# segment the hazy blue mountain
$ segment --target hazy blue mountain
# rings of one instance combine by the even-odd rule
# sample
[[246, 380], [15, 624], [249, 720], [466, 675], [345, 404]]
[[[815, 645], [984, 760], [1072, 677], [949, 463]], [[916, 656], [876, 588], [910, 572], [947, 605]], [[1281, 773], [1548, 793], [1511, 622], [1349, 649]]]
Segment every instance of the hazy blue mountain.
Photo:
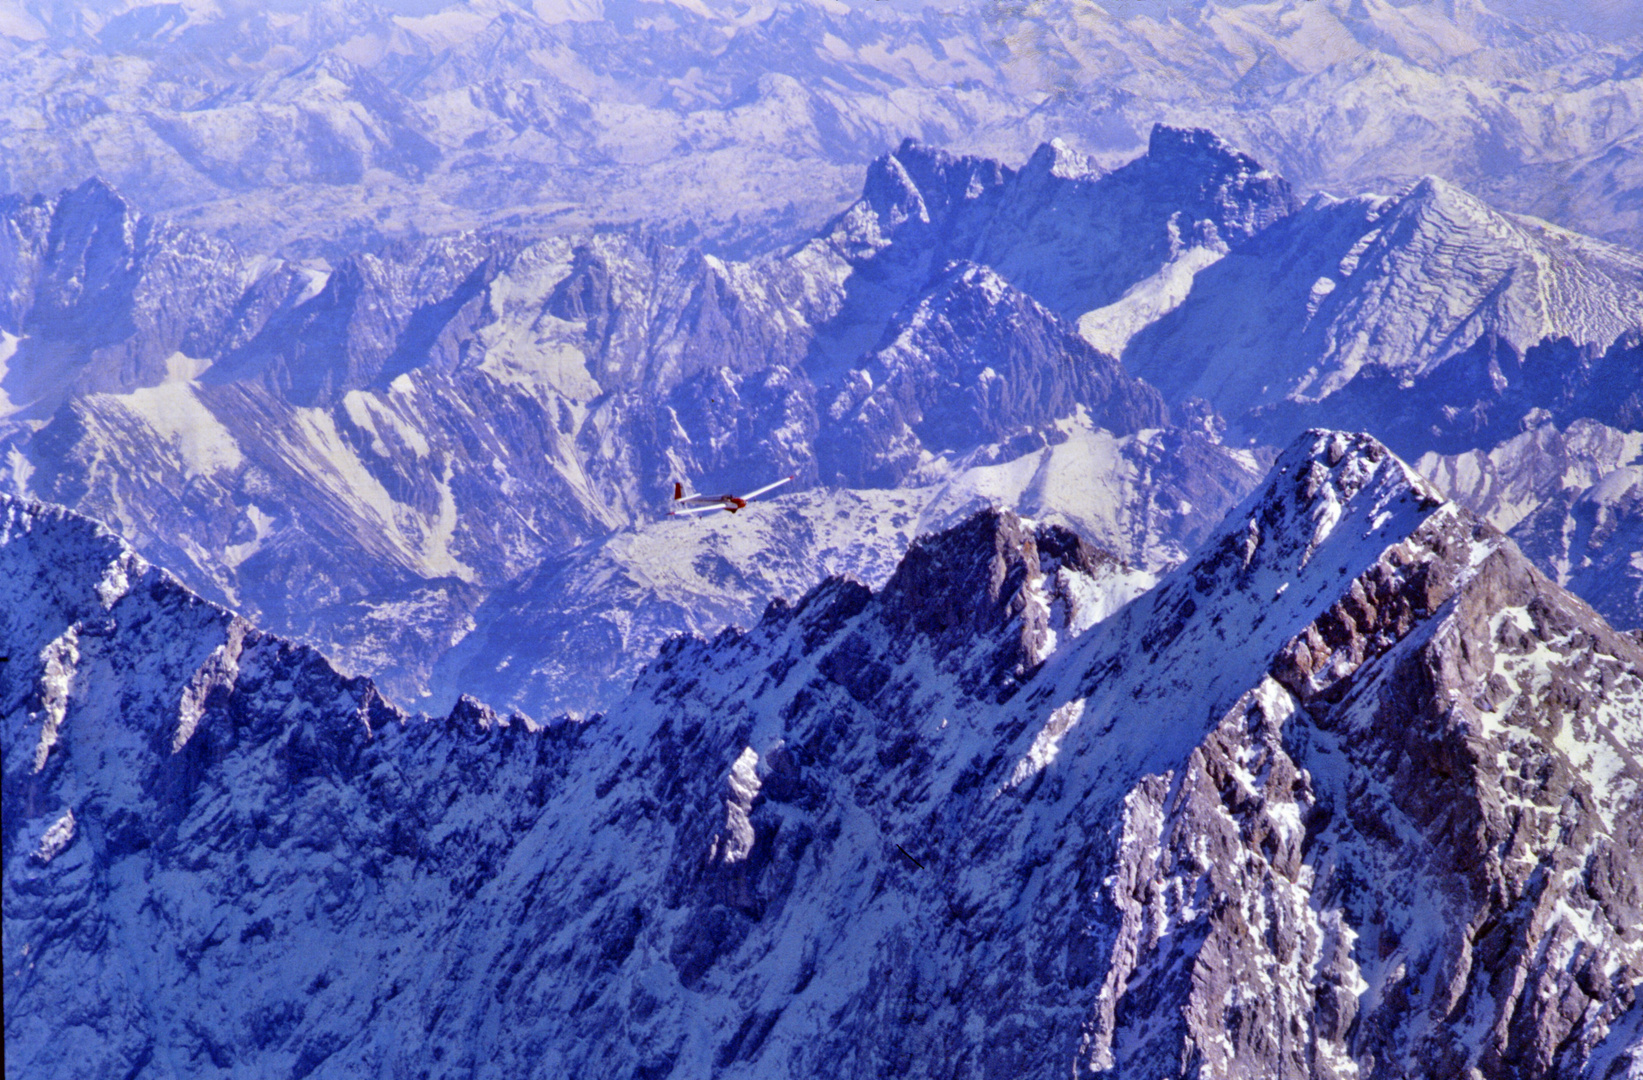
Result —
[[52, 193], [98, 174], [142, 205], [264, 253], [346, 255], [369, 243], [500, 225], [537, 235], [578, 232], [600, 221], [645, 222], [711, 237], [723, 252], [746, 253], [801, 239], [853, 197], [861, 163], [911, 137], [951, 150], [1017, 161], [1053, 137], [1111, 167], [1143, 151], [1154, 123], [1218, 130], [1307, 192], [1391, 191], [1435, 173], [1513, 212], [1533, 214], [1588, 234], [1643, 247], [1643, 219], [1635, 195], [1642, 180], [1643, 28], [1627, 0], [1550, 5], [1522, 0], [1204, 2], [1200, 0], [1010, 0], [978, 5], [793, 0], [755, 5], [604, 0], [482, 0], [460, 4], [334, 0], [282, 4], [11, 1], [0, 14], [0, 191]]

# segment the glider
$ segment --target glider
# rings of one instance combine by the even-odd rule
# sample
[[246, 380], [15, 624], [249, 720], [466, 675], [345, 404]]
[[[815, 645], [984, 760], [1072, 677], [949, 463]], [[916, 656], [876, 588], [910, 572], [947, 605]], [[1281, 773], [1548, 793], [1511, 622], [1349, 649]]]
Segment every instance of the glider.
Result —
[[704, 513], [722, 509], [733, 514], [748, 505], [749, 501], [767, 493], [797, 477], [795, 473], [741, 496], [729, 494], [714, 496], [686, 494], [682, 483], [675, 481], [670, 516]]

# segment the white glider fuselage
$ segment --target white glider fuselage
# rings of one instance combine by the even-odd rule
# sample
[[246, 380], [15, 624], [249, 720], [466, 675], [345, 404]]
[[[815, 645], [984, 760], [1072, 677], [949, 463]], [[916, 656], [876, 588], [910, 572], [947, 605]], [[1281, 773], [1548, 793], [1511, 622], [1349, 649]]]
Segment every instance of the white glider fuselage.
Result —
[[675, 481], [673, 497], [669, 512], [671, 516], [695, 514], [723, 510], [733, 514], [746, 507], [750, 501], [794, 479], [793, 474], [744, 495], [725, 494], [717, 496], [687, 494], [682, 483]]

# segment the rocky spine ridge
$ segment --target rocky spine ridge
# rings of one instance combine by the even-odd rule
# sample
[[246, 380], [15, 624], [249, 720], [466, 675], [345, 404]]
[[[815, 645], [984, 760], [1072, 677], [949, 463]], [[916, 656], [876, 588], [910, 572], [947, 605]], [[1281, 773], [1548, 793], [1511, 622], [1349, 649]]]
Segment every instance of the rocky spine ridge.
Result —
[[[336, 769], [285, 737], [212, 742], [180, 799], [145, 780], [167, 747], [104, 758], [78, 750], [99, 719], [98, 682], [172, 712], [195, 662], [170, 682], [132, 683], [101, 660], [73, 694], [26, 833], [6, 850], [8, 971], [36, 965], [8, 988], [7, 1049], [42, 1069], [62, 1060], [46, 1019], [68, 1009], [127, 1018], [77, 1042], [77, 1054], [106, 1073], [154, 1061], [185, 1076], [250, 1065], [334, 1076], [434, 1059], [455, 1068], [607, 1068], [652, 1075], [1134, 1075], [1594, 1077], [1637, 1067], [1638, 872], [1643, 650], [1535, 571], [1500, 534], [1444, 500], [1372, 438], [1312, 431], [1282, 456], [1261, 491], [1159, 587], [1076, 633], [1050, 582], [1102, 561], [1068, 537], [995, 511], [921, 543], [880, 593], [836, 578], [742, 632], [672, 644], [606, 719], [545, 732], [488, 724], [382, 726]], [[114, 792], [137, 789], [176, 824], [156, 834], [110, 827]], [[164, 940], [137, 1003], [114, 941]], [[8, 776], [32, 763], [15, 712], [6, 718]], [[199, 1007], [200, 985], [251, 995], [251, 1009]], [[253, 702], [270, 711], [281, 698], [267, 682]], [[437, 948], [402, 948], [418, 932]]]

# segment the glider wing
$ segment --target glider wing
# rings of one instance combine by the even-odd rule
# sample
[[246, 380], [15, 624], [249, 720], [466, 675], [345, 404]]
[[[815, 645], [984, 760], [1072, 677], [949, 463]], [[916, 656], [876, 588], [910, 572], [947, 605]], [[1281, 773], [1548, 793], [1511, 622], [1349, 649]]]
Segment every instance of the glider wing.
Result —
[[747, 494], [742, 498], [750, 500], [775, 489], [776, 488], [795, 479], [796, 474], [787, 476]]

